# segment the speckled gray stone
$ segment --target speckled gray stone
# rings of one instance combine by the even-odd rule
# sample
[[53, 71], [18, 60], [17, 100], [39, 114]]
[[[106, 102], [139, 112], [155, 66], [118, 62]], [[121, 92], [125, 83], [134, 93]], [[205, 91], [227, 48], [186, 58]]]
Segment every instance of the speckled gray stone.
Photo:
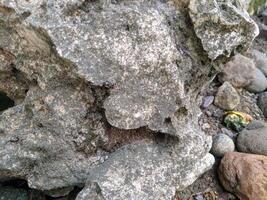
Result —
[[[200, 101], [198, 95], [204, 85], [210, 81], [208, 74], [214, 75], [215, 71], [195, 33], [194, 27], [188, 23], [190, 19], [184, 4], [156, 0], [148, 1], [113, 1], [101, 0], [97, 1], [75, 0], [34, 0], [28, 1], [0, 0], [0, 59], [4, 60], [0, 66], [0, 72], [8, 76], [0, 80], [1, 90], [16, 101], [16, 105], [4, 111], [0, 116], [0, 177], [20, 178], [27, 180], [30, 187], [42, 190], [54, 190], [80, 185], [86, 182], [94, 182], [99, 186], [84, 189], [91, 192], [100, 188], [103, 198], [128, 200], [134, 194], [138, 194], [139, 200], [147, 200], [148, 194], [155, 199], [166, 200], [172, 199], [176, 189], [181, 189], [189, 185], [201, 174], [212, 166], [214, 159], [208, 152], [211, 146], [211, 138], [207, 136], [199, 129], [198, 122]], [[163, 144], [145, 142], [125, 144], [119, 149], [106, 150], [110, 140], [107, 136], [110, 126], [121, 129], [122, 137], [129, 132], [125, 129], [137, 129], [142, 136], [140, 127], [144, 127], [173, 137], [171, 141]], [[138, 182], [125, 181], [111, 184], [116, 176], [128, 177]], [[147, 178], [143, 183], [138, 174], [138, 165]], [[254, 34], [256, 28], [245, 33]], [[237, 30], [243, 34], [243, 25]], [[246, 37], [247, 44], [253, 39]], [[20, 95], [16, 96], [16, 91], [11, 88], [16, 88]], [[99, 196], [96, 190], [95, 196]]]
[[[190, 154], [190, 149], [182, 147], [184, 146], [178, 144], [168, 145], [161, 145], [137, 143], [125, 146], [111, 155], [110, 159], [91, 172], [88, 178], [89, 184], [78, 196], [75, 200], [88, 200], [88, 198], [92, 192], [91, 187], [91, 182], [97, 182], [99, 187], [99, 199], [109, 199], [111, 196], [113, 200], [133, 199], [144, 200], [157, 200], [172, 199], [175, 195], [176, 190], [182, 190], [196, 179], [199, 171], [203, 172], [210, 168], [214, 160], [213, 156], [209, 154], [199, 160], [194, 160], [188, 159]], [[195, 142], [190, 142], [193, 138], [188, 139], [190, 148], [195, 148], [190, 145]], [[172, 184], [178, 181], [178, 185]], [[182, 152], [184, 156], [180, 156]]]
[[239, 0], [191, 0], [189, 8], [191, 12], [189, 12], [195, 28], [196, 33], [202, 42], [203, 47], [205, 51], [207, 51], [209, 58], [213, 60], [222, 55], [230, 56], [231, 52], [236, 49], [241, 45], [245, 47], [250, 46], [253, 39], [259, 34], [259, 30], [256, 24], [250, 17]]
[[218, 134], [213, 138], [213, 142], [211, 150], [211, 152], [214, 156], [219, 157], [223, 157], [225, 153], [229, 152], [233, 152], [235, 149], [235, 145], [233, 141], [228, 135], [222, 134]]

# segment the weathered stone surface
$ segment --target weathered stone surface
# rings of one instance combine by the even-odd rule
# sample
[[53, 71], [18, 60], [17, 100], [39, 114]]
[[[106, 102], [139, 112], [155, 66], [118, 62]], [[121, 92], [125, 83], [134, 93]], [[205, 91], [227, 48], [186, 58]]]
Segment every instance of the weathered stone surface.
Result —
[[267, 157], [265, 156], [233, 152], [231, 153], [227, 153], [221, 161], [219, 168], [219, 177], [221, 182], [225, 189], [233, 193], [239, 197], [239, 199], [246, 200], [267, 200]]
[[257, 124], [259, 125], [253, 127], [249, 126], [248, 129], [244, 129], [241, 133], [240, 132], [237, 138], [237, 147], [239, 151], [249, 153], [253, 153], [267, 156], [267, 129], [266, 124]]
[[208, 52], [209, 58], [213, 60], [222, 55], [229, 56], [233, 50], [237, 49], [241, 45], [245, 47], [249, 47], [251, 45], [251, 41], [259, 34], [259, 30], [255, 22], [251, 19], [249, 15], [243, 7], [240, 1], [236, 0], [225, 0], [221, 1], [215, 0], [191, 0], [189, 8], [190, 10], [190, 15], [194, 25], [197, 36], [199, 37], [202, 43], [204, 50]]
[[208, 153], [203, 159], [192, 161], [191, 159], [187, 159], [193, 155], [192, 149], [194, 151], [197, 158], [197, 152], [195, 152], [193, 146], [195, 138], [190, 137], [187, 141], [189, 146], [184, 149], [183, 145], [173, 144], [169, 145], [163, 144], [160, 145], [139, 143], [126, 146], [112, 154], [110, 158], [99, 167], [91, 171], [88, 177], [89, 184], [88, 189], [86, 188], [78, 195], [77, 200], [86, 200], [90, 196], [91, 190], [91, 182], [97, 182], [99, 187], [99, 198], [109, 199], [110, 196], [114, 200], [132, 199], [147, 200], [160, 200], [171, 199], [174, 197], [176, 189], [180, 190], [194, 181], [200, 173], [205, 171], [210, 168], [215, 159]]
[[[107, 199], [130, 199], [127, 195], [137, 194], [140, 190], [139, 185], [133, 185], [129, 182], [120, 182], [116, 185], [104, 185], [111, 182], [112, 174], [101, 173], [111, 165], [120, 168], [119, 172], [114, 171], [114, 175], [124, 175], [140, 182], [140, 177], [132, 171], [138, 170], [136, 166], [141, 167], [147, 178], [141, 186], [153, 196], [168, 200], [172, 198], [175, 190], [185, 187], [211, 166], [214, 160], [208, 152], [211, 145], [211, 138], [204, 135], [198, 128], [199, 104], [198, 93], [214, 73], [211, 63], [196, 36], [186, 9], [188, 1], [176, 3], [155, 0], [151, 1], [132, 1], [41, 0], [24, 1], [0, 0], [0, 47], [5, 53], [0, 54], [0, 59], [4, 60], [0, 67], [2, 73], [15, 80], [0, 89], [16, 102], [15, 106], [4, 111], [0, 116], [0, 177], [10, 178], [17, 177], [27, 180], [30, 187], [48, 191], [80, 185], [88, 178], [88, 182], [95, 182], [102, 191], [103, 198], [110, 194], [115, 195]], [[124, 129], [135, 129], [141, 127], [173, 136], [173, 140], [163, 144], [143, 142], [129, 144], [119, 149], [114, 148], [111, 154], [107, 148], [109, 141], [107, 130], [109, 126], [120, 128], [122, 136], [128, 132]], [[142, 192], [139, 197], [145, 200], [147, 194]], [[90, 186], [88, 190], [92, 192], [96, 187]], [[14, 86], [19, 86], [16, 91], [11, 90]], [[94, 196], [99, 196], [97, 190]], [[97, 174], [103, 175], [97, 178]]]
[[245, 86], [249, 85], [254, 78], [254, 74], [256, 73], [256, 68], [254, 63], [252, 59], [246, 57], [240, 54], [236, 54], [238, 55], [233, 56], [231, 60], [221, 67], [222, 71], [219, 77], [221, 81], [222, 82], [226, 81], [231, 83], [234, 87], [239, 88], [245, 87]]
[[82, 91], [79, 87], [66, 85], [64, 86], [55, 88], [50, 91], [41, 91], [38, 87], [30, 89], [24, 103], [15, 107], [9, 109], [2, 113], [0, 117], [0, 128], [1, 132], [0, 151], [0, 176], [5, 177], [20, 177], [28, 180], [29, 187], [44, 190], [48, 190], [65, 187], [78, 184], [84, 182], [86, 178], [91, 166], [96, 165], [100, 160], [101, 156], [100, 152], [95, 155], [88, 158], [98, 147], [104, 144], [107, 140], [100, 115], [96, 113], [87, 113], [88, 103], [92, 101], [89, 88]]
[[220, 87], [219, 88], [214, 101], [215, 105], [223, 109], [228, 110], [232, 110], [236, 107], [237, 107], [240, 102], [240, 98], [239, 95], [233, 86], [228, 82], [224, 82], [222, 86]]

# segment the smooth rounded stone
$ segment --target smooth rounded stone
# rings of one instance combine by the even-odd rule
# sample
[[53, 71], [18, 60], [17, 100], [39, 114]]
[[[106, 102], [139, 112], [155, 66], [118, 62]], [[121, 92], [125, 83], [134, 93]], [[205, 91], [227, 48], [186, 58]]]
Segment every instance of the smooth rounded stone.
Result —
[[204, 97], [202, 102], [201, 107], [204, 109], [208, 108], [213, 102], [215, 97], [213, 96], [207, 96], [205, 97]]
[[267, 155], [267, 129], [266, 125], [264, 126], [263, 127], [261, 123], [258, 123], [254, 122], [254, 125], [251, 125], [247, 128], [240, 132], [237, 138], [237, 144], [236, 142], [237, 148], [238, 150], [242, 152], [258, 154], [263, 155]]
[[236, 107], [237, 107], [240, 102], [240, 98], [239, 95], [233, 86], [228, 82], [224, 82], [222, 86], [220, 87], [219, 88], [215, 98], [214, 104], [222, 109], [227, 110], [232, 110]]
[[265, 76], [260, 69], [256, 69], [256, 74], [255, 72], [253, 80], [250, 83], [246, 88], [249, 92], [257, 93], [262, 92], [267, 88], [267, 80]]
[[252, 52], [253, 59], [257, 68], [261, 70], [266, 77], [267, 75], [267, 56], [261, 52], [255, 49], [253, 49]]
[[235, 194], [240, 200], [267, 200], [267, 156], [248, 154], [241, 153], [235, 152], [225, 154], [225, 155], [221, 161], [218, 171], [219, 178], [221, 183], [226, 190], [230, 192]]
[[214, 135], [212, 147], [210, 152], [215, 156], [218, 157], [223, 157], [225, 153], [229, 152], [233, 152], [235, 149], [235, 145], [233, 141], [228, 135], [223, 134], [219, 134], [215, 136]]
[[264, 93], [260, 93], [258, 97], [257, 104], [263, 113], [264, 116], [267, 117], [267, 92], [262, 92]]
[[225, 81], [229, 82], [236, 88], [242, 88], [250, 84], [250, 83], [254, 78], [254, 73], [256, 73], [256, 67], [252, 59], [251, 59], [240, 54], [236, 54], [238, 55], [233, 56], [231, 60], [224, 65], [222, 67], [222, 71], [220, 75], [219, 73], [219, 79], [221, 82], [225, 82]]
[[0, 187], [0, 200], [30, 200], [28, 199], [37, 200], [46, 200], [45, 195], [37, 191], [31, 190], [22, 189], [18, 188], [8, 187]]

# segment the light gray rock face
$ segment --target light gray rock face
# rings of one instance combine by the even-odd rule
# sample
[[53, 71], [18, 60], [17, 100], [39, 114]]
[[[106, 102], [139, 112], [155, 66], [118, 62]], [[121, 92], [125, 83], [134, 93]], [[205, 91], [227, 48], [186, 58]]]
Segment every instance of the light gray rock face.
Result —
[[[197, 172], [207, 170], [207, 166], [214, 162], [213, 156], [209, 154], [206, 155], [201, 159], [194, 162], [187, 158], [191, 157], [189, 152], [194, 149], [193, 144], [194, 144], [192, 137], [188, 139], [189, 145], [188, 143], [189, 148], [185, 148], [177, 144], [168, 145], [142, 144], [132, 144], [124, 147], [112, 154], [110, 158], [101, 166], [91, 171], [88, 178], [89, 184], [75, 200], [91, 200], [90, 195], [92, 191], [91, 186], [91, 182], [97, 182], [101, 191], [98, 195], [99, 198], [110, 199], [111, 196], [113, 200], [131, 199], [152, 200], [172, 199], [177, 189], [181, 190], [196, 179]], [[179, 182], [178, 187], [173, 184]], [[195, 152], [197, 157], [197, 152]]]
[[[155, 199], [168, 200], [172, 199], [176, 190], [182, 189], [190, 184], [206, 170], [212, 166], [214, 159], [208, 152], [211, 146], [211, 138], [204, 135], [198, 127], [198, 118], [200, 111], [197, 105], [199, 101], [198, 93], [214, 73], [211, 63], [198, 40], [185, 7], [170, 1], [126, 1], [47, 0], [34, 0], [28, 1], [0, 0], [0, 60], [0, 75], [4, 74], [5, 79], [0, 79], [0, 90], [15, 101], [16, 105], [0, 114], [0, 178], [21, 178], [27, 180], [30, 187], [51, 192], [81, 184], [88, 180], [89, 186], [77, 197], [83, 199], [120, 199], [125, 200], [137, 195], [139, 200]], [[119, 149], [106, 149], [110, 141], [108, 130], [109, 125], [121, 129], [122, 134], [127, 134], [126, 129], [135, 129], [142, 127], [164, 134], [172, 135], [172, 140], [166, 143], [144, 142], [125, 144]], [[234, 30], [243, 33], [243, 25]], [[253, 35], [257, 29], [247, 32]], [[251, 42], [251, 38], [246, 37], [247, 43]], [[144, 177], [138, 176], [139, 171]], [[118, 182], [113, 184], [115, 178]], [[229, 35], [228, 41], [232, 42]]]
[[239, 0], [225, 0], [221, 1], [217, 0], [191, 0], [189, 8], [190, 10], [190, 15], [194, 25], [197, 36], [199, 37], [202, 43], [204, 50], [208, 52], [209, 58], [213, 60], [222, 55], [229, 56], [233, 50], [237, 49], [240, 45], [246, 47], [250, 46], [252, 40], [259, 34], [259, 30], [256, 24], [250, 17]]

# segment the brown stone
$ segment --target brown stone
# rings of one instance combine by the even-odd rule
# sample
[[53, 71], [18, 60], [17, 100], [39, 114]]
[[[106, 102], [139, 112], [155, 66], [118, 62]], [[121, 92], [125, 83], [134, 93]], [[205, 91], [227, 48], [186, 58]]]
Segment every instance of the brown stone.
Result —
[[237, 196], [242, 200], [267, 200], [267, 156], [258, 155], [252, 154], [247, 154], [235, 152], [230, 152], [232, 153], [227, 153], [221, 161], [219, 168], [219, 178], [222, 184], [226, 190], [233, 193]]

